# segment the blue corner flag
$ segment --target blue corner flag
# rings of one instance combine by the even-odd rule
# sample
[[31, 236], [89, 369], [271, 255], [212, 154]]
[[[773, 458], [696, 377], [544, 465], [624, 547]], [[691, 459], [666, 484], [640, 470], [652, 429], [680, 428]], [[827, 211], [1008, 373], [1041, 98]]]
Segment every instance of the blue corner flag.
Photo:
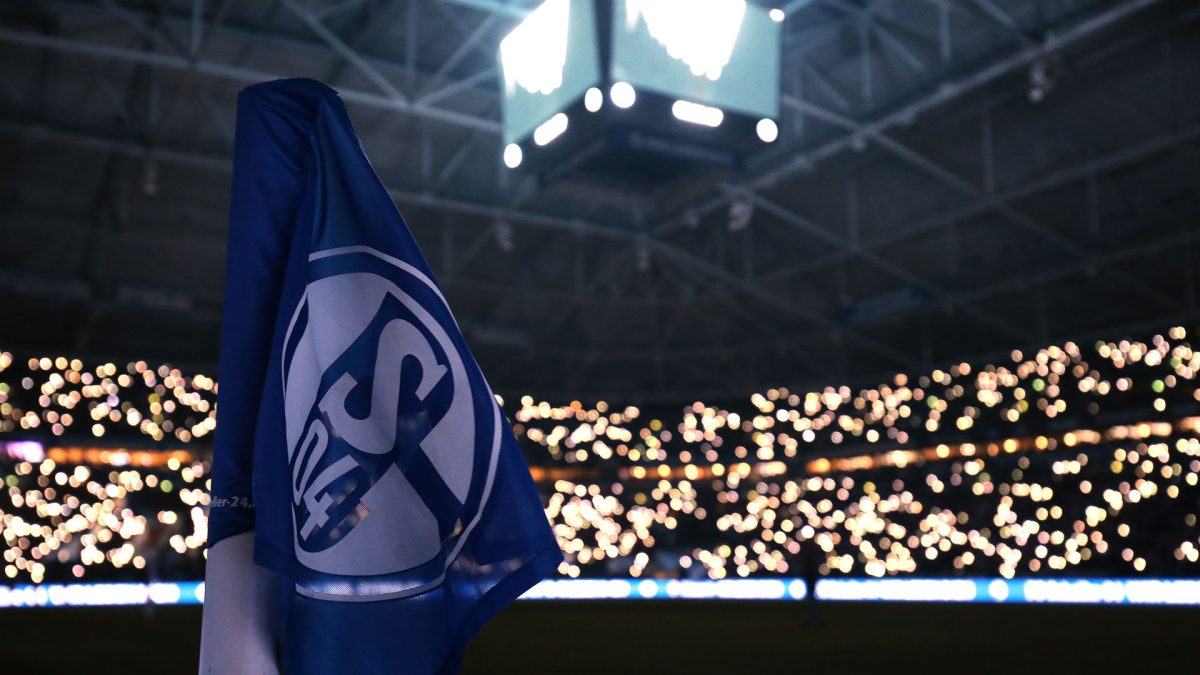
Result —
[[557, 567], [562, 558], [508, 421], [504, 417], [414, 239], [364, 153], [341, 100], [332, 89], [312, 80], [285, 80], [249, 87], [239, 97], [221, 353], [218, 417], [209, 530], [210, 544], [253, 531], [253, 562], [277, 573], [282, 582], [279, 639], [282, 669], [288, 673], [456, 673], [466, 644], [491, 616]]

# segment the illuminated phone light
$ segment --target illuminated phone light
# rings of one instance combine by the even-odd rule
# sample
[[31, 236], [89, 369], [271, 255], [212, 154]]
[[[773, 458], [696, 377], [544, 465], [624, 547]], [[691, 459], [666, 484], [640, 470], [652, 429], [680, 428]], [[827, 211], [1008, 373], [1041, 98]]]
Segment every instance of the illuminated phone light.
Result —
[[533, 135], [533, 139], [538, 146], [544, 146], [551, 142], [563, 134], [566, 130], [568, 126], [568, 118], [566, 114], [561, 112], [556, 114], [535, 129]]
[[632, 85], [626, 82], [621, 81], [613, 84], [610, 90], [610, 97], [614, 105], [620, 108], [626, 109], [632, 107], [636, 100], [636, 93]]
[[761, 141], [768, 143], [773, 143], [778, 137], [778, 126], [774, 121], [768, 118], [763, 118], [756, 124], [756, 132]]
[[584, 97], [584, 106], [587, 111], [593, 113], [598, 112], [602, 106], [603, 102], [603, 94], [599, 88], [593, 87], [587, 90]]
[[785, 13], [782, 9], [776, 8], [772, 8], [769, 12], [769, 17], [774, 21], [778, 23], [784, 21], [786, 17]]
[[722, 123], [724, 115], [720, 109], [692, 102], [677, 99], [672, 106], [672, 113], [678, 120], [709, 127], [717, 127]]
[[514, 143], [510, 143], [505, 148], [503, 152], [503, 160], [506, 166], [511, 169], [515, 169], [521, 164], [523, 157], [523, 152], [520, 146]]

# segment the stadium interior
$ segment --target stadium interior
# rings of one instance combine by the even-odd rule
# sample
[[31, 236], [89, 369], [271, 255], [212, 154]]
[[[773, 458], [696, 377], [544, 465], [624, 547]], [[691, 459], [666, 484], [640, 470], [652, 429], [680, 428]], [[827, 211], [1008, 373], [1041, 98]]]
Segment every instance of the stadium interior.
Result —
[[34, 0], [0, 6], [0, 402], [0, 642], [13, 666], [45, 672], [183, 672], [195, 669], [203, 586], [230, 188], [237, 93], [253, 83], [303, 75], [329, 83], [343, 98], [369, 158], [405, 217], [516, 434], [565, 557], [555, 576], [491, 623], [468, 653], [466, 672], [1096, 672], [1184, 670], [1200, 620], [1200, 226], [1200, 5], [1164, 0], [747, 0], [777, 29], [779, 94], [770, 134], [731, 108], [721, 142], [700, 149], [680, 112], [654, 137], [614, 131], [622, 114], [655, 109], [645, 89], [623, 106], [619, 82], [606, 91], [593, 138], [582, 95], [557, 130], [511, 135], [502, 43], [540, 3], [526, 0]]

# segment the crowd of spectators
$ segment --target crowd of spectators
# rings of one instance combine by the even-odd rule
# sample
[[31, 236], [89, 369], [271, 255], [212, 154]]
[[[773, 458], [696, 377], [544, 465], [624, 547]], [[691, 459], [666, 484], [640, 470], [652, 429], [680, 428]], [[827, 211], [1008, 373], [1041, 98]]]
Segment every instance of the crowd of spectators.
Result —
[[[738, 578], [776, 575], [921, 576], [1197, 576], [1200, 572], [1200, 423], [1196, 377], [1200, 362], [1183, 327], [1147, 339], [1052, 346], [1027, 354], [1014, 350], [1003, 363], [957, 364], [923, 373], [898, 374], [878, 386], [794, 391], [781, 386], [721, 405], [701, 402], [649, 410], [606, 402], [551, 404], [527, 396], [505, 404], [566, 557], [559, 571], [565, 577]], [[4, 581], [198, 578], [201, 574], [206, 530], [207, 478], [218, 384], [209, 376], [141, 362], [91, 365], [64, 356], [17, 357], [0, 351], [0, 471], [7, 493], [0, 496]]]

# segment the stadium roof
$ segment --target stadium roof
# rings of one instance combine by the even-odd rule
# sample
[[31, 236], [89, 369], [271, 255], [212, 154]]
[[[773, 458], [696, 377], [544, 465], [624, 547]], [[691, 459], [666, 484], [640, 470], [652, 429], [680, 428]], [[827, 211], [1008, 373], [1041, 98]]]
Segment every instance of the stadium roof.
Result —
[[[1144, 0], [793, 0], [784, 9], [784, 119], [781, 140], [742, 173], [701, 173], [682, 188], [632, 195], [580, 179], [541, 185], [502, 166], [495, 45], [530, 5], [496, 0], [275, 0], [243, 4], [227, 0], [36, 0], [0, 8], [0, 126], [6, 157], [0, 164], [0, 346], [31, 351], [165, 359], [204, 366], [216, 362], [235, 95], [247, 84], [282, 77], [315, 76], [341, 91], [369, 155], [415, 232], [493, 386], [504, 393], [673, 400], [741, 394], [769, 384], [822, 384], [878, 377], [1068, 338], [1083, 339], [1196, 319], [1200, 108], [1200, 8], [1191, 3]], [[748, 228], [731, 228], [731, 209], [751, 216]]]

